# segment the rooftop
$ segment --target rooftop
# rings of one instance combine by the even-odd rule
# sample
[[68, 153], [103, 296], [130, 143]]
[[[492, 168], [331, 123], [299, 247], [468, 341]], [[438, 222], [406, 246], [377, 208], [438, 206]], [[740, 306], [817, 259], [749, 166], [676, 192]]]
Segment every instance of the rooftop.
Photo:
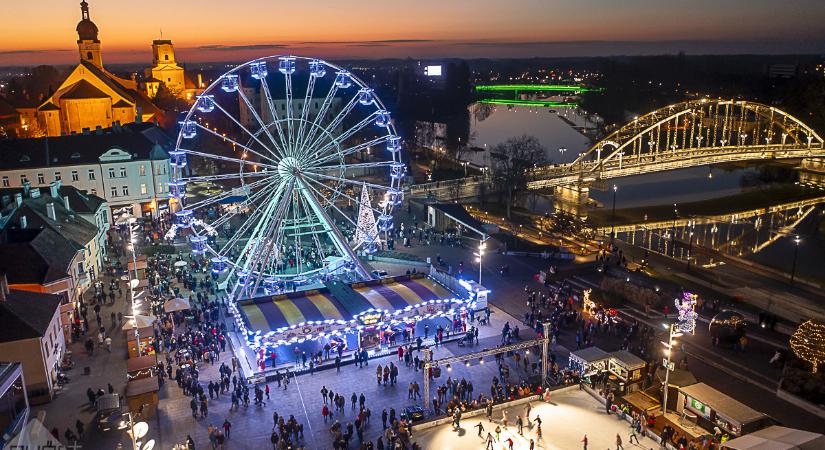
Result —
[[43, 337], [48, 329], [50, 323], [56, 311], [62, 302], [62, 297], [58, 295], [37, 293], [11, 289], [7, 295], [5, 301], [0, 301], [0, 321], [3, 325], [0, 329], [0, 343], [11, 342], [27, 339]]
[[0, 140], [0, 167], [5, 170], [95, 164], [99, 164], [101, 155], [112, 149], [120, 149], [132, 155], [132, 160], [156, 160], [169, 158], [166, 152], [174, 148], [174, 141], [162, 130], [152, 123], [134, 123], [92, 131], [87, 134], [78, 134], [66, 136], [25, 139]]

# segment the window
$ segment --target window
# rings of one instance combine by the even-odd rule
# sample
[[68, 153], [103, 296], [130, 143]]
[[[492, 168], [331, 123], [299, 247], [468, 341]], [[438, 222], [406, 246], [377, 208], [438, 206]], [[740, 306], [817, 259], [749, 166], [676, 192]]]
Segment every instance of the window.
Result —
[[88, 51], [86, 55], [87, 59], [87, 60], [91, 60], [93, 59], [93, 55], [92, 52]]
[[163, 191], [163, 184], [162, 182], [158, 182], [158, 190], [157, 188], [158, 193], [162, 193]]
[[3, 176], [2, 179], [2, 187], [9, 187], [10, 185], [8, 176]]
[[96, 177], [94, 169], [89, 169], [88, 172], [88, 180], [95, 180], [96, 178]]
[[118, 195], [117, 187], [116, 186], [112, 186], [111, 189], [111, 196], [113, 197], [117, 197]]
[[147, 193], [147, 186], [145, 183], [141, 183], [140, 187], [140, 191], [142, 195], [146, 195]]
[[21, 173], [20, 178], [21, 185], [27, 182], [28, 181], [26, 175]]
[[122, 186], [122, 187], [121, 191], [123, 196], [128, 196], [129, 194], [128, 186]]
[[61, 181], [62, 179], [62, 177], [61, 172], [55, 172], [54, 175], [54, 180], [57, 181]]
[[139, 175], [141, 176], [145, 176], [146, 174], [146, 169], [145, 165], [140, 165], [139, 168]]
[[120, 176], [121, 178], [125, 178], [127, 176], [127, 172], [125, 167], [121, 167], [120, 170]]
[[169, 60], [169, 56], [170, 55], [166, 54], [165, 53], [164, 58], [167, 62]]
[[109, 174], [109, 178], [115, 178], [115, 169], [113, 168], [109, 168], [108, 173]]
[[74, 170], [72, 171], [71, 172], [71, 178], [73, 182], [75, 182], [79, 181], [79, 176], [78, 171]]
[[171, 82], [171, 77], [168, 77], [167, 80], [167, 82]]
[[84, 273], [84, 268], [83, 263], [82, 261], [77, 263], [77, 272], [80, 276], [81, 275]]
[[38, 184], [45, 184], [45, 179], [44, 174], [40, 173], [38, 173], [37, 176]]

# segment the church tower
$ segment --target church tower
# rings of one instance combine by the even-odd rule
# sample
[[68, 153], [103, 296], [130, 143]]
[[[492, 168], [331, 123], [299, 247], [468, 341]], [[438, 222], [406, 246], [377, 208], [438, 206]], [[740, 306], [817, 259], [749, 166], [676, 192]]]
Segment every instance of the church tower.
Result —
[[80, 3], [82, 15], [82, 19], [78, 24], [76, 30], [78, 34], [78, 38], [77, 43], [81, 61], [85, 61], [93, 64], [103, 69], [101, 46], [98, 36], [98, 27], [90, 20], [88, 3], [84, 0]]

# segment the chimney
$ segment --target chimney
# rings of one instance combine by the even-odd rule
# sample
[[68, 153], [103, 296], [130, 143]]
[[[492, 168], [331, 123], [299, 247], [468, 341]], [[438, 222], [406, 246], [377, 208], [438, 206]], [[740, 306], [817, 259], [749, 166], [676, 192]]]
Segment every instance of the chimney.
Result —
[[23, 193], [25, 196], [29, 196], [31, 188], [31, 183], [28, 181], [24, 181], [23, 184]]
[[66, 210], [71, 211], [69, 197], [68, 195], [63, 197], [64, 202], [64, 206]]
[[21, 193], [16, 193], [15, 195], [15, 199], [16, 207], [20, 207], [22, 206], [23, 194]]
[[20, 219], [20, 225], [21, 229], [26, 229], [27, 227], [27, 217], [25, 216], [21, 216]]
[[90, 128], [86, 127], [85, 127], [83, 128], [82, 129], [82, 134], [87, 136], [90, 135]]
[[53, 201], [46, 204], [47, 217], [48, 216], [52, 221], [56, 221], [56, 214], [54, 205]]
[[98, 135], [102, 135], [103, 133], [103, 129], [101, 125], [97, 125], [95, 129], [95, 134]]
[[136, 112], [135, 123], [142, 123], [142, 107], [140, 106], [136, 106]]
[[54, 199], [59, 198], [60, 194], [59, 191], [61, 187], [61, 181], [57, 180], [56, 181], [52, 181], [49, 185], [50, 191], [50, 196]]
[[0, 302], [6, 301], [8, 296], [10, 293], [7, 277], [5, 272], [0, 273]]

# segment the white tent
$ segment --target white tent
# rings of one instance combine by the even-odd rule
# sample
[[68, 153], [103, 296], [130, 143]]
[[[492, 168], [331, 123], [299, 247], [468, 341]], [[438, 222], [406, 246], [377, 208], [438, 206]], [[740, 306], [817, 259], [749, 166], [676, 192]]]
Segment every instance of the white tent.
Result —
[[188, 299], [182, 298], [174, 298], [169, 300], [164, 303], [164, 311], [168, 313], [169, 312], [181, 311], [190, 309], [190, 304]]
[[817, 433], [801, 430], [778, 426], [772, 426], [729, 441], [724, 444], [722, 448], [734, 450], [818, 450], [825, 449], [825, 435]]
[[132, 330], [137, 324], [137, 328], [143, 328], [152, 326], [156, 319], [152, 316], [142, 315], [136, 315], [132, 318], [127, 318], [127, 319], [121, 329], [125, 331]]

